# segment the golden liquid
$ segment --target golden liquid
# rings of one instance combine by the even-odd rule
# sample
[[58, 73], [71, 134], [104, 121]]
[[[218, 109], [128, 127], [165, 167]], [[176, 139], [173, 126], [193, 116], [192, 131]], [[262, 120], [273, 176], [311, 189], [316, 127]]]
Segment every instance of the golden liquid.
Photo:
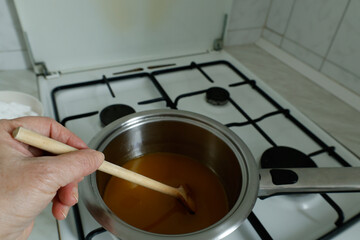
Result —
[[196, 205], [196, 211], [193, 215], [175, 198], [112, 176], [106, 187], [103, 198], [108, 207], [121, 219], [131, 225], [150, 232], [165, 234], [179, 234], [193, 232], [208, 227], [222, 218], [228, 211], [228, 207], [227, 198], [223, 187], [216, 175], [206, 167], [200, 163], [186, 156], [168, 153], [152, 153], [130, 161], [126, 163], [123, 167], [159, 181], [174, 187], [185, 184], [191, 189], [191, 193]]

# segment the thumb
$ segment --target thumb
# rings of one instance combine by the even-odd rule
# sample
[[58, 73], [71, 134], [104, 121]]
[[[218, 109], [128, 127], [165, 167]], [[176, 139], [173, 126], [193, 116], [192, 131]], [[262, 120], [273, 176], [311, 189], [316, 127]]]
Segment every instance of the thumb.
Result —
[[49, 165], [47, 166], [55, 171], [50, 171], [55, 174], [54, 179], [57, 183], [59, 187], [62, 187], [81, 178], [90, 174], [98, 169], [104, 160], [104, 154], [98, 151], [90, 149], [83, 149], [52, 157], [50, 158], [57, 158], [47, 162]]

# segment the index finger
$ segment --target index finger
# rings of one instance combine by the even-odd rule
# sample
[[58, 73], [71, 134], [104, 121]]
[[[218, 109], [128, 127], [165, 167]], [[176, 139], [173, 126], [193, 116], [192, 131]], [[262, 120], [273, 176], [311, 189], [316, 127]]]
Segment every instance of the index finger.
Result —
[[10, 121], [11, 127], [10, 125], [9, 134], [15, 129], [20, 126], [36, 132], [43, 135], [64, 143], [78, 149], [88, 148], [85, 142], [82, 141], [79, 137], [53, 119], [46, 117], [24, 117], [20, 118], [14, 119]]

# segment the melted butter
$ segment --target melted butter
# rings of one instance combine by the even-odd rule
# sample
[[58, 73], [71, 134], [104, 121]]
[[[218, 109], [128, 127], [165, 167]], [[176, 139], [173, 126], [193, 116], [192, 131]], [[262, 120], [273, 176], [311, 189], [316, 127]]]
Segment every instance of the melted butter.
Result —
[[165, 234], [179, 234], [193, 232], [207, 227], [213, 224], [225, 216], [228, 211], [228, 205], [226, 195], [223, 187], [216, 175], [210, 170], [199, 162], [185, 156], [168, 153], [152, 153], [130, 161], [122, 166], [154, 179], [174, 187], [185, 184], [190, 188], [197, 208], [195, 214], [190, 214], [180, 202], [174, 198], [115, 177], [111, 178], [107, 185], [103, 198], [108, 207], [120, 218], [129, 224], [138, 228], [151, 232]]

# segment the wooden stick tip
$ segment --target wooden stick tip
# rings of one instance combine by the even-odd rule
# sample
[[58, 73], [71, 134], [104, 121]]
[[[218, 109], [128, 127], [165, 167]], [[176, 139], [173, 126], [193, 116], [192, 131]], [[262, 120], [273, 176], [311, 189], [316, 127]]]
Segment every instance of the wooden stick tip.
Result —
[[180, 194], [178, 198], [182, 203], [188, 210], [191, 214], [195, 214], [196, 210], [196, 205], [194, 200], [192, 196], [191, 189], [185, 184], [183, 185], [182, 185], [178, 188]]

